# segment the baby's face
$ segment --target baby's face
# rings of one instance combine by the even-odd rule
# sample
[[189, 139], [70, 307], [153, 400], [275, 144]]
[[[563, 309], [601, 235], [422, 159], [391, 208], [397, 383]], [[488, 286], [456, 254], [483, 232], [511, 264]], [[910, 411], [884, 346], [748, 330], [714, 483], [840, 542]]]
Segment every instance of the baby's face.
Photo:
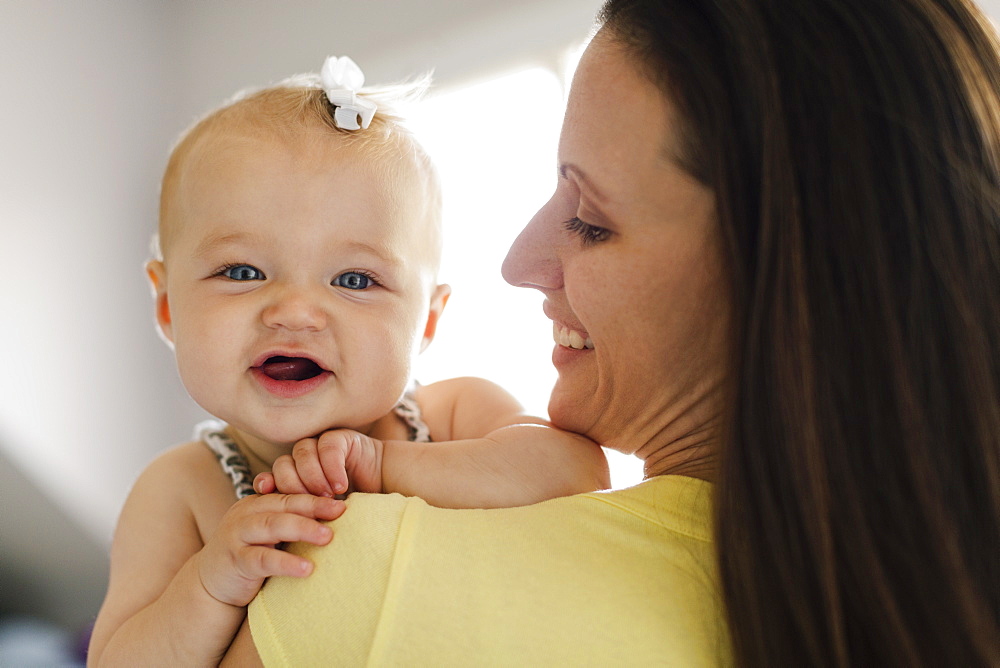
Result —
[[183, 169], [170, 209], [171, 240], [163, 264], [150, 264], [160, 291], [157, 312], [163, 333], [174, 343], [180, 375], [190, 395], [206, 410], [249, 435], [274, 444], [288, 444], [334, 426], [363, 429], [390, 411], [408, 383], [413, 358], [422, 346], [429, 317], [432, 331], [444, 299], [436, 299], [425, 224], [412, 218], [417, 195], [412, 187], [393, 187], [349, 147], [296, 144], [234, 136], [217, 138], [194, 150]]

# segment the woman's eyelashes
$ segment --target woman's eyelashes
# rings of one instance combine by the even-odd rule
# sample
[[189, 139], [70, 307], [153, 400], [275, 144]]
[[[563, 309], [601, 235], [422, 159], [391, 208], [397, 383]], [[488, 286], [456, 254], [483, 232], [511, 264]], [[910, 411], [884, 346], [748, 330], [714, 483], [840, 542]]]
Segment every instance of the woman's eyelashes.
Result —
[[578, 217], [574, 217], [562, 223], [565, 229], [579, 237], [584, 245], [592, 245], [606, 240], [612, 234], [609, 230], [584, 222]]

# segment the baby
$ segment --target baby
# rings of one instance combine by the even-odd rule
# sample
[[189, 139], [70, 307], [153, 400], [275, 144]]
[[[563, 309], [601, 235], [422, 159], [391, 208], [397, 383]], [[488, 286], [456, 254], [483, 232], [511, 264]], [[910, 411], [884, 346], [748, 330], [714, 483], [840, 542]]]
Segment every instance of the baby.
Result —
[[[108, 592], [93, 631], [89, 665], [157, 662], [172, 665], [215, 663], [223, 656], [265, 577], [309, 575], [312, 563], [279, 549], [282, 542], [301, 541], [322, 545], [332, 540], [325, 522], [343, 513], [348, 471], [366, 489], [421, 495], [442, 506], [520, 505], [609, 486], [602, 449], [586, 439], [550, 428], [541, 420], [524, 416], [520, 405], [499, 387], [481, 379], [459, 378], [418, 387], [410, 379], [413, 358], [431, 342], [451, 289], [435, 282], [440, 252], [440, 196], [435, 172], [425, 152], [389, 110], [390, 96], [357, 95], [364, 76], [348, 58], [328, 59], [321, 74], [298, 77], [241, 98], [208, 115], [184, 135], [170, 157], [162, 183], [158, 257], [147, 264], [159, 330], [175, 351], [180, 376], [191, 397], [222, 422], [201, 427], [196, 441], [172, 448], [153, 461], [137, 480], [122, 511], [114, 539]], [[250, 482], [284, 456], [278, 486], [316, 493], [254, 495]], [[343, 466], [326, 488], [315, 479], [331, 452], [342, 452]], [[378, 464], [378, 480], [362, 476], [358, 463]], [[349, 445], [354, 438], [366, 438], [361, 448], [318, 446], [332, 441]], [[293, 445], [305, 462], [301, 479], [293, 463]], [[260, 488], [271, 492], [275, 479], [264, 476]]]

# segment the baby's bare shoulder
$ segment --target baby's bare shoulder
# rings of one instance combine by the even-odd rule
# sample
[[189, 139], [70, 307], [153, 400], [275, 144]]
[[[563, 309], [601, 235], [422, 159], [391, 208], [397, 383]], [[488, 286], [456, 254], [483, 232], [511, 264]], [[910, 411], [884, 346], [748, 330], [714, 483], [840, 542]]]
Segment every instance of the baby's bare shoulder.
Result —
[[165, 450], [155, 457], [142, 473], [137, 484], [156, 486], [168, 486], [174, 489], [197, 485], [219, 469], [216, 457], [204, 444], [198, 441], [175, 445]]
[[542, 420], [525, 415], [523, 406], [508, 392], [499, 385], [480, 377], [459, 377], [436, 382], [419, 388], [416, 397], [435, 441], [477, 438], [506, 425], [524, 422], [538, 422]]
[[453, 403], [463, 396], [489, 400], [501, 397], [504, 401], [513, 400], [512, 396], [498, 384], [480, 377], [466, 376], [446, 379], [417, 387], [416, 394], [418, 399], [421, 403], [432, 402]]
[[132, 494], [148, 500], [158, 500], [157, 505], [162, 506], [168, 504], [179, 510], [183, 508], [190, 512], [203, 535], [211, 534], [222, 515], [236, 500], [235, 494], [214, 453], [199, 440], [173, 446], [158, 455], [147, 467], [136, 481]]

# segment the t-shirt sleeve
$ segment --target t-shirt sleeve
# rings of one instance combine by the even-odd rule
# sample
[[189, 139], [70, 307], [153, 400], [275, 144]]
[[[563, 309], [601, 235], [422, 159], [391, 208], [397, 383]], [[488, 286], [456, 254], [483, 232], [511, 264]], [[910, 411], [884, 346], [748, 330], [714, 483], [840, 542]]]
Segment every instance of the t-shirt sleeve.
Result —
[[[253, 640], [265, 666], [307, 666], [318, 656], [337, 655], [337, 665], [361, 665], [365, 663], [373, 642], [388, 584], [400, 526], [408, 505], [423, 502], [392, 494], [388, 495], [351, 495], [347, 501], [348, 508], [340, 518], [330, 523], [335, 535], [329, 549], [299, 543], [288, 546], [290, 551], [312, 559], [316, 570], [307, 578], [278, 577], [270, 578], [249, 607], [248, 615]], [[322, 560], [311, 557], [318, 550], [325, 550]], [[337, 628], [330, 628], [332, 620], [337, 620]]]
[[345, 514], [333, 523], [334, 539], [327, 547], [294, 544], [290, 549], [312, 560], [316, 571], [307, 578], [272, 578], [249, 607], [249, 624], [258, 651], [266, 666], [356, 665], [451, 666], [571, 665], [576, 666], [635, 665], [730, 666], [721, 601], [717, 593], [711, 533], [711, 488], [702, 481], [671, 475], [622, 491], [566, 497], [518, 508], [453, 510], [433, 507], [419, 499], [392, 495], [351, 494]]

